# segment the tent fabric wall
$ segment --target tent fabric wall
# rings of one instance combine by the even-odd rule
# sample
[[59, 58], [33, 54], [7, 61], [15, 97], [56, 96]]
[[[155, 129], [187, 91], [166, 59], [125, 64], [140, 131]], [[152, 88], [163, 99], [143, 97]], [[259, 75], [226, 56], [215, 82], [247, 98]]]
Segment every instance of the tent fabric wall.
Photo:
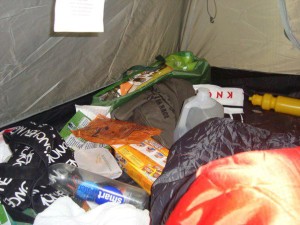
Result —
[[[188, 19], [183, 34], [181, 49], [193, 51], [197, 56], [206, 58], [211, 65], [217, 67], [239, 69], [272, 73], [291, 74], [295, 74], [300, 75], [300, 50], [288, 39], [284, 33], [284, 27], [280, 15], [279, 2], [272, 0], [253, 0], [249, 1], [245, 0], [233, 0], [229, 1], [223, 0], [209, 0], [205, 1], [191, 0]], [[294, 32], [300, 31], [300, 24], [299, 3], [297, 4], [295, 0], [285, 0], [287, 6], [288, 16]], [[210, 23], [210, 19], [209, 12], [213, 17], [216, 11], [216, 16], [214, 23]]]
[[296, 0], [278, 0], [280, 13], [282, 21], [285, 31], [285, 33], [294, 46], [300, 49], [300, 17], [298, 16], [300, 7], [300, 2]]
[[53, 33], [53, 26], [55, 0], [50, 0], [1, 0], [0, 15], [0, 38], [1, 42], [0, 49], [1, 53], [0, 60], [0, 127], [10, 124], [92, 92], [119, 79], [122, 72], [134, 65], [151, 63], [158, 54], [166, 55], [179, 49], [179, 42], [184, 16], [186, 12], [187, 1], [175, 0], [125, 0], [121, 1], [111, 0], [105, 2], [104, 17], [104, 33], [85, 34], [65, 33]]
[[[299, 37], [300, 22], [299, 5], [295, 0], [267, 0], [263, 1], [257, 0], [248, 1], [244, 0], [185, 0], [122, 0], [106, 0], [104, 12], [104, 33], [87, 34], [65, 33], [54, 33], [53, 28], [55, 0], [1, 0], [0, 15], [0, 38], [1, 42], [0, 51], [0, 128], [93, 92], [119, 79], [122, 72], [134, 65], [151, 63], [158, 54], [167, 55], [179, 50], [192, 51], [196, 56], [206, 58], [211, 66], [215, 67], [275, 73], [300, 75], [300, 51], [284, 34], [284, 26], [281, 20], [279, 2], [285, 1], [290, 25], [295, 36]], [[214, 16], [216, 11], [216, 16], [214, 23], [210, 23], [209, 13]]]

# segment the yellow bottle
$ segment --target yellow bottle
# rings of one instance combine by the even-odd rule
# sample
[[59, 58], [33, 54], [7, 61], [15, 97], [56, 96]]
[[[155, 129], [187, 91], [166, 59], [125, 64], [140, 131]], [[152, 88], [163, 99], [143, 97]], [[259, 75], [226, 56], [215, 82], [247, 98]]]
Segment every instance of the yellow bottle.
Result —
[[267, 110], [274, 109], [276, 113], [277, 112], [284, 113], [296, 116], [300, 116], [300, 99], [299, 99], [288, 97], [279, 96], [275, 97], [270, 94], [266, 93], [267, 94], [261, 95], [254, 94], [251, 98], [250, 96], [249, 99], [252, 103], [253, 105], [257, 105], [261, 106], [262, 109]]

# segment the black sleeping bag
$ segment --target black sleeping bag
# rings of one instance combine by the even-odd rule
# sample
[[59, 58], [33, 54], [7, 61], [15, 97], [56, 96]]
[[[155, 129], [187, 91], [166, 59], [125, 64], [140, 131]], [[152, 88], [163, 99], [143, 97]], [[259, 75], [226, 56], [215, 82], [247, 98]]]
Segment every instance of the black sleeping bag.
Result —
[[200, 124], [188, 132], [171, 147], [166, 166], [161, 176], [155, 182], [152, 187], [151, 204], [151, 224], [154, 225], [164, 224], [175, 207], [180, 198], [185, 194], [190, 186], [196, 178], [196, 172], [199, 167], [206, 164], [211, 161], [238, 153], [254, 150], [260, 150], [275, 149], [300, 146], [300, 137], [292, 133], [273, 133], [267, 130], [255, 127], [248, 124], [242, 123], [226, 118], [213, 118]]

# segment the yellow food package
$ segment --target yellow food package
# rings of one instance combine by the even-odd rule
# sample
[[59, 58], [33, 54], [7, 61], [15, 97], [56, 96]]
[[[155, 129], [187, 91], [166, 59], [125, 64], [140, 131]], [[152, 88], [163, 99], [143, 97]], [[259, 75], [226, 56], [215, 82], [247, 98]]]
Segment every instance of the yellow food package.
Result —
[[161, 174], [166, 162], [169, 151], [168, 149], [164, 147], [154, 140], [150, 138], [144, 141], [139, 144], [121, 145], [113, 145], [115, 152], [115, 156], [119, 165], [123, 170], [125, 172], [149, 194], [151, 194], [151, 187], [153, 183]]

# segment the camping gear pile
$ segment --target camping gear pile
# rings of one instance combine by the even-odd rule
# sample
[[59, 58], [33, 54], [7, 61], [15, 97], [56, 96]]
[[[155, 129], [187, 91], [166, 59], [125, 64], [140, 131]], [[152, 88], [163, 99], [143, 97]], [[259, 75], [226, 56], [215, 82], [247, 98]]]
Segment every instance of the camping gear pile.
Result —
[[[232, 224], [233, 219], [238, 224], [267, 224], [281, 220], [295, 224], [299, 207], [297, 199], [300, 192], [299, 165], [297, 159], [300, 154], [300, 117], [284, 114], [275, 115], [279, 121], [285, 120], [280, 132], [275, 129], [264, 129], [266, 118], [277, 113], [272, 111], [259, 111], [245, 96], [249, 90], [233, 87], [224, 87], [213, 85], [208, 62], [195, 56], [190, 52], [177, 52], [165, 57], [160, 56], [149, 66], [135, 66], [124, 72], [121, 80], [108, 86], [92, 96], [91, 105], [75, 105], [76, 111], [63, 126], [54, 126], [29, 119], [3, 130], [1, 134], [1, 159], [0, 194], [3, 214], [7, 212], [14, 222], [19, 221], [37, 224], [70, 224], [74, 223], [103, 224], [111, 224], [97, 221], [99, 217], [114, 224], [150, 224]], [[203, 113], [204, 120], [186, 120], [184, 124], [188, 129], [177, 138], [173, 136], [185, 105], [195, 97], [199, 88], [206, 93], [205, 97], [211, 98], [209, 102], [215, 101], [223, 111], [217, 114], [206, 109], [210, 107], [204, 100], [201, 106], [193, 105], [188, 110], [196, 109], [197, 115]], [[133, 185], [146, 194], [150, 203], [138, 208], [125, 198], [135, 198], [126, 186], [115, 188], [113, 179]], [[73, 176], [63, 185], [51, 185], [55, 179], [49, 168], [63, 163], [76, 168], [67, 170]], [[84, 178], [83, 173], [73, 171], [85, 171], [105, 178], [97, 180], [94, 175]], [[67, 172], [57, 169], [54, 174], [59, 179], [63, 179]], [[300, 107], [294, 97], [292, 109], [300, 111]], [[197, 118], [191, 114], [184, 118]]]
[[39, 224], [126, 224], [131, 225], [192, 224], [262, 224], [266, 225], [299, 224], [299, 204], [300, 88], [300, 0], [253, 0], [249, 1], [231, 0], [121, 0], [29, 0], [23, 1], [1, 0], [0, 15], [1, 39], [0, 76], [0, 224], [10, 225]]

